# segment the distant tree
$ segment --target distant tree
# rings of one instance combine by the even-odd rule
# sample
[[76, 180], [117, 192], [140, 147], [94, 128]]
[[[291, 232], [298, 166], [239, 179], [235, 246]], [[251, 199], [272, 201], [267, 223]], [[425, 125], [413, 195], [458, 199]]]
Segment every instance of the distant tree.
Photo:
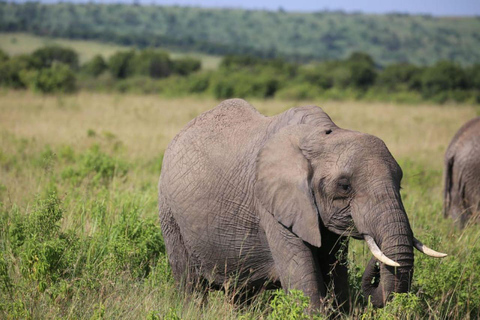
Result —
[[168, 77], [172, 73], [173, 69], [173, 64], [167, 52], [151, 49], [147, 49], [141, 51], [133, 60], [134, 65], [134, 69], [136, 74], [148, 76], [154, 78], [161, 78]]
[[375, 65], [374, 61], [372, 57], [366, 53], [362, 52], [353, 52], [346, 60], [350, 62], [363, 63], [368, 66], [373, 68]]
[[466, 69], [466, 74], [468, 79], [469, 85], [469, 87], [476, 90], [480, 90], [480, 64], [475, 64], [470, 67]]
[[201, 62], [200, 60], [189, 57], [185, 57], [185, 58], [178, 59], [173, 61], [173, 72], [182, 75], [187, 75], [200, 70], [201, 68]]
[[421, 78], [423, 70], [419, 67], [408, 63], [396, 63], [388, 66], [380, 72], [376, 82], [378, 86], [384, 87], [390, 90], [399, 89], [400, 87], [403, 89], [417, 90], [421, 88]]
[[134, 74], [134, 59], [136, 54], [134, 50], [130, 50], [128, 51], [121, 51], [117, 52], [110, 57], [108, 61], [108, 68], [111, 73], [113, 77], [117, 78], [122, 79], [126, 78]]
[[22, 71], [35, 70], [39, 68], [40, 62], [36, 59], [30, 55], [17, 55], [19, 56], [14, 56], [7, 60], [0, 61], [0, 85], [9, 87], [14, 88], [25, 88], [26, 84], [21, 76]]
[[47, 47], [40, 48], [36, 50], [32, 53], [32, 56], [40, 61], [42, 67], [48, 68], [52, 66], [55, 62], [59, 62], [67, 65], [74, 70], [78, 69], [79, 64], [79, 60], [78, 55], [73, 49], [60, 47], [61, 46], [45, 46]]
[[461, 89], [465, 89], [468, 87], [468, 83], [465, 71], [459, 65], [449, 61], [440, 61], [432, 66], [427, 68], [423, 74], [422, 79], [422, 91], [425, 96], [430, 97], [450, 90]]
[[262, 62], [262, 59], [259, 58], [251, 55], [227, 55], [225, 56], [224, 56], [220, 64], [220, 68], [225, 69], [243, 69], [256, 66]]
[[333, 85], [333, 78], [327, 63], [317, 63], [316, 65], [301, 68], [299, 71], [299, 78], [301, 82], [305, 82], [309, 84], [318, 88], [325, 89], [331, 88]]
[[356, 88], [365, 89], [370, 86], [374, 83], [377, 75], [375, 65], [373, 60], [368, 54], [357, 52], [353, 52], [350, 56], [346, 61], [346, 63], [350, 71], [351, 80], [351, 84]]
[[104, 59], [101, 55], [96, 55], [89, 61], [83, 66], [83, 68], [87, 74], [97, 77], [101, 74], [108, 68], [107, 64]]
[[65, 93], [74, 92], [76, 84], [75, 74], [68, 65], [60, 63], [55, 63], [49, 68], [43, 68], [39, 70], [24, 71], [20, 74], [23, 80], [32, 90], [44, 93], [53, 93], [60, 92]]

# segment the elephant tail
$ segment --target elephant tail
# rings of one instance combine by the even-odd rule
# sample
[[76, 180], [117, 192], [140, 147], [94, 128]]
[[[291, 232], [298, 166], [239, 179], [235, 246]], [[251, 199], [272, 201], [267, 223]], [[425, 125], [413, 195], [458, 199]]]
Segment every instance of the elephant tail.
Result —
[[451, 200], [452, 180], [454, 157], [452, 156], [453, 157], [448, 157], [445, 162], [444, 183], [444, 218], [448, 217], [450, 209]]

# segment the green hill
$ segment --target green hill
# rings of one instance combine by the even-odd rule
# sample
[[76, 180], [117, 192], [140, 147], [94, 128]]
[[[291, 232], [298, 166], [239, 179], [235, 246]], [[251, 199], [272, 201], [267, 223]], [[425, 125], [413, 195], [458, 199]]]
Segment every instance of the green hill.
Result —
[[282, 56], [292, 60], [303, 61], [344, 58], [354, 51], [366, 52], [382, 65], [398, 61], [405, 61], [425, 65], [442, 59], [446, 59], [465, 64], [480, 62], [480, 18], [470, 17], [455, 18], [397, 14], [380, 15], [350, 14], [339, 12], [293, 13], [254, 10], [206, 9], [189, 7], [143, 6], [112, 4], [82, 4], [60, 3], [51, 5], [29, 2], [21, 4], [0, 2], [0, 32], [30, 32], [40, 35], [78, 39], [95, 39], [124, 45], [149, 46], [160, 46], [215, 54], [246, 53], [266, 57]]

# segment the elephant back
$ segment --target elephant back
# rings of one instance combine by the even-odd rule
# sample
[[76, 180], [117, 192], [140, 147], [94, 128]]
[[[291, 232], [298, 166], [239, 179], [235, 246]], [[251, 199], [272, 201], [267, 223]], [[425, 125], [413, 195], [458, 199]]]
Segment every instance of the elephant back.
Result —
[[446, 154], [446, 160], [452, 158], [458, 150], [462, 148], [467, 144], [471, 144], [472, 142], [476, 143], [476, 148], [480, 150], [480, 116], [469, 121], [462, 126], [457, 132], [451, 141], [447, 149]]

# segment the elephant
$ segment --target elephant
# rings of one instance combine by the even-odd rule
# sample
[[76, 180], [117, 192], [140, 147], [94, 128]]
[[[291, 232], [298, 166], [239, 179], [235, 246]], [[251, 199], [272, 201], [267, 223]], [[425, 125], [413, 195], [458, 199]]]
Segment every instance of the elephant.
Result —
[[480, 207], [480, 117], [477, 117], [464, 124], [455, 135], [449, 145], [446, 151], [444, 161], [444, 217], [450, 216], [456, 222], [460, 229], [463, 229], [468, 220], [475, 216], [477, 221], [479, 219]]
[[382, 307], [393, 292], [407, 292], [411, 284], [414, 264], [414, 247], [427, 254], [438, 257], [446, 256], [425, 246], [414, 237], [400, 194], [402, 171], [382, 140], [374, 136], [338, 127], [321, 108], [314, 106], [292, 108], [278, 115], [269, 117], [263, 115], [243, 99], [230, 99], [190, 121], [170, 143], [165, 152], [159, 182], [159, 217], [168, 258], [175, 280], [188, 288], [201, 281], [219, 289], [234, 278], [238, 285], [249, 290], [276, 288], [301, 290], [310, 300], [310, 309], [325, 307], [326, 295], [332, 293], [337, 306], [348, 309], [349, 291], [346, 257], [349, 237], [365, 239], [374, 256], [366, 268], [362, 281], [363, 290], [374, 306]]

